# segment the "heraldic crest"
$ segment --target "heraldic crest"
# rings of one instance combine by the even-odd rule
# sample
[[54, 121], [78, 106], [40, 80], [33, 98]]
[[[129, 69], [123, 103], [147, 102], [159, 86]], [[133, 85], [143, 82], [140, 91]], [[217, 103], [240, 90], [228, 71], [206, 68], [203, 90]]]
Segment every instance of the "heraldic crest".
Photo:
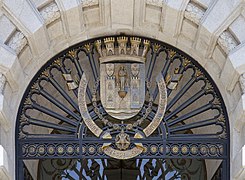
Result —
[[[86, 92], [88, 91], [89, 79], [84, 72], [79, 85], [78, 99], [80, 111], [83, 121], [91, 132], [96, 136], [106, 141], [100, 149], [108, 156], [119, 159], [128, 159], [139, 155], [145, 150], [139, 139], [144, 139], [151, 135], [158, 127], [162, 121], [165, 112], [167, 101], [167, 93], [164, 79], [160, 72], [154, 82], [150, 82], [149, 75], [146, 78], [146, 62], [150, 68], [152, 62], [146, 58], [151, 45], [149, 40], [143, 40], [138, 37], [132, 37], [130, 38], [121, 36], [119, 37], [108, 37], [101, 40], [97, 40], [95, 43], [96, 50], [99, 55], [98, 59], [100, 72], [92, 90], [92, 101], [95, 114], [103, 123], [102, 125], [95, 122], [86, 104]], [[150, 121], [147, 120], [153, 107], [154, 101], [157, 101], [158, 106], [154, 118]], [[153, 97], [153, 89], [157, 89], [159, 94], [157, 99]], [[144, 115], [141, 117], [137, 116], [144, 110]], [[146, 98], [149, 103], [144, 105]], [[107, 126], [108, 128], [103, 128], [103, 124]], [[134, 143], [131, 142], [133, 138]]]

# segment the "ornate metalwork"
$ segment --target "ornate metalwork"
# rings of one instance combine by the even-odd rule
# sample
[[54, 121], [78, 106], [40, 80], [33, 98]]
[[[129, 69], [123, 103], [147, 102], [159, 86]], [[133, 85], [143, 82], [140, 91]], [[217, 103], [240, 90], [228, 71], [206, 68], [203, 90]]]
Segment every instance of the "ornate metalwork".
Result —
[[[79, 143], [75, 142], [67, 141], [62, 141], [54, 143], [52, 142], [48, 143], [44, 141], [39, 142], [27, 142], [22, 144], [22, 157], [28, 159], [35, 159], [53, 157], [59, 157], [70, 158], [72, 157], [77, 158], [81, 157], [86, 158], [108, 158], [107, 154], [115, 154], [125, 157], [121, 159], [128, 159], [129, 157], [133, 157], [129, 152], [131, 151], [118, 151], [114, 148], [110, 147], [111, 144], [101, 143], [94, 141], [88, 141], [84, 142], [82, 146], [79, 146]], [[208, 158], [223, 159], [225, 154], [227, 154], [227, 149], [222, 141], [213, 143], [209, 143], [196, 141], [196, 142], [191, 141], [182, 143], [178, 142], [172, 142], [164, 144], [159, 140], [157, 141], [152, 140], [152, 142], [143, 141], [142, 143], [138, 143], [132, 148], [135, 154], [139, 154], [138, 158], [147, 158], [151, 157], [158, 158], [176, 158], [180, 157], [187, 158]], [[93, 151], [90, 150], [93, 149]]]
[[[205, 70], [193, 59], [176, 48], [155, 40], [141, 37], [118, 36], [93, 39], [76, 45], [59, 54], [48, 62], [34, 77], [26, 91], [21, 102], [17, 119], [17, 137], [16, 146], [18, 150], [17, 159], [46, 158], [62, 157], [67, 158], [109, 158], [109, 156], [120, 158], [118, 154], [112, 155], [119, 152], [122, 159], [135, 157], [140, 158], [169, 158], [173, 157], [202, 158], [215, 158], [229, 160], [229, 134], [228, 117], [224, 103], [217, 87]], [[120, 105], [119, 100], [125, 102]]]
[[115, 159], [80, 159], [76, 160], [66, 159], [51, 159], [46, 160], [41, 160], [39, 167], [38, 179], [88, 179], [124, 179], [128, 178], [130, 173], [130, 179], [195, 179], [204, 180], [206, 179], [205, 164], [204, 160], [193, 159], [174, 159], [170, 160], [156, 159], [133, 159], [120, 161]]

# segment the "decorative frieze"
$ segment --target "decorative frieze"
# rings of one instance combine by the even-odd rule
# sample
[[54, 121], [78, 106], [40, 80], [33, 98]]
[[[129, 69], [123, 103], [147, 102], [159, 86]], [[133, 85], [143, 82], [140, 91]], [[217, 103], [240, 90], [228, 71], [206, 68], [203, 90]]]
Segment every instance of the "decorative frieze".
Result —
[[[103, 144], [95, 142], [86, 142], [80, 143], [80, 145], [78, 141], [70, 141], [64, 140], [63, 142], [57, 141], [59, 142], [54, 143], [47, 141], [41, 141], [33, 143], [22, 143], [22, 157], [26, 159], [30, 158], [35, 159], [40, 157], [51, 158], [55, 157], [78, 158], [89, 157], [93, 158], [113, 156], [116, 158], [119, 156], [126, 157], [132, 157], [132, 152], [126, 151], [119, 151], [114, 149], [109, 146], [103, 147]], [[165, 142], [167, 143], [157, 141], [153, 142], [149, 141], [147, 142], [139, 143], [141, 147], [134, 146], [133, 150], [133, 154], [140, 154], [139, 157], [148, 157], [153, 155], [156, 157], [164, 157], [168, 158], [179, 157], [195, 157], [201, 158], [214, 157], [218, 159], [220, 158], [224, 158], [225, 154], [225, 144], [221, 143], [208, 143], [192, 142], [176, 143], [173, 141]], [[104, 147], [107, 150], [103, 151]], [[123, 159], [128, 159], [126, 158], [120, 158]]]
[[204, 15], [205, 12], [204, 9], [203, 9], [197, 5], [192, 3], [189, 3], [187, 6], [187, 7], [184, 14], [185, 18], [186, 18], [198, 25], [199, 25], [199, 24], [201, 20]]
[[227, 31], [225, 31], [220, 35], [218, 39], [218, 43], [227, 55], [228, 53], [238, 45], [238, 43], [230, 32], [226, 30]]
[[241, 85], [242, 93], [245, 94], [245, 73], [241, 75], [239, 80]]
[[56, 3], [53, 2], [40, 9], [40, 12], [44, 20], [47, 25], [56, 20], [59, 18], [60, 18], [60, 12], [58, 7]]
[[21, 33], [21, 32], [17, 30], [10, 39], [7, 43], [8, 46], [16, 52], [16, 54], [19, 54], [22, 50], [27, 44], [27, 40], [23, 33]]

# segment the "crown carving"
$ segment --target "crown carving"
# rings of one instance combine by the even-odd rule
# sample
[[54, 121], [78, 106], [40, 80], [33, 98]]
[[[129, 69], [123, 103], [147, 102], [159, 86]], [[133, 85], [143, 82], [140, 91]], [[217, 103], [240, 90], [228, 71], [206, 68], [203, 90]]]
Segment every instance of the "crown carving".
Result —
[[[150, 45], [150, 41], [148, 40], [142, 40], [141, 38], [137, 37], [131, 37], [129, 38], [125, 36], [121, 36], [116, 38], [114, 37], [109, 37], [105, 38], [102, 40], [96, 40], [95, 45], [96, 49], [99, 54], [100, 58], [100, 62], [114, 61], [121, 60], [121, 61], [130, 60], [136, 61], [144, 63], [146, 58], [147, 52], [149, 51]], [[143, 51], [139, 51], [142, 47]]]

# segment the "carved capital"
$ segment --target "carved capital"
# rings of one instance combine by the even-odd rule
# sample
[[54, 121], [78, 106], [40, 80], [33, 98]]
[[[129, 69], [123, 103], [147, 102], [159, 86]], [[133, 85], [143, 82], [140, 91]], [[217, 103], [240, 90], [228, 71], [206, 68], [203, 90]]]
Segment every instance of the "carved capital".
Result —
[[20, 31], [16, 31], [10, 39], [7, 44], [8, 46], [16, 52], [16, 54], [19, 54], [21, 51], [26, 45], [27, 44], [27, 40], [25, 36]]
[[225, 31], [219, 36], [218, 41], [218, 43], [227, 55], [228, 53], [238, 45], [238, 43], [233, 36], [229, 31]]
[[58, 7], [56, 3], [53, 2], [47, 5], [43, 8], [40, 11], [41, 14], [46, 24], [49, 24], [59, 18], [60, 18], [60, 12]]
[[186, 18], [198, 25], [199, 25], [200, 22], [205, 12], [203, 9], [195, 4], [191, 3], [190, 2], [187, 6], [186, 10], [185, 11], [185, 15], [184, 13], [185, 18]]

